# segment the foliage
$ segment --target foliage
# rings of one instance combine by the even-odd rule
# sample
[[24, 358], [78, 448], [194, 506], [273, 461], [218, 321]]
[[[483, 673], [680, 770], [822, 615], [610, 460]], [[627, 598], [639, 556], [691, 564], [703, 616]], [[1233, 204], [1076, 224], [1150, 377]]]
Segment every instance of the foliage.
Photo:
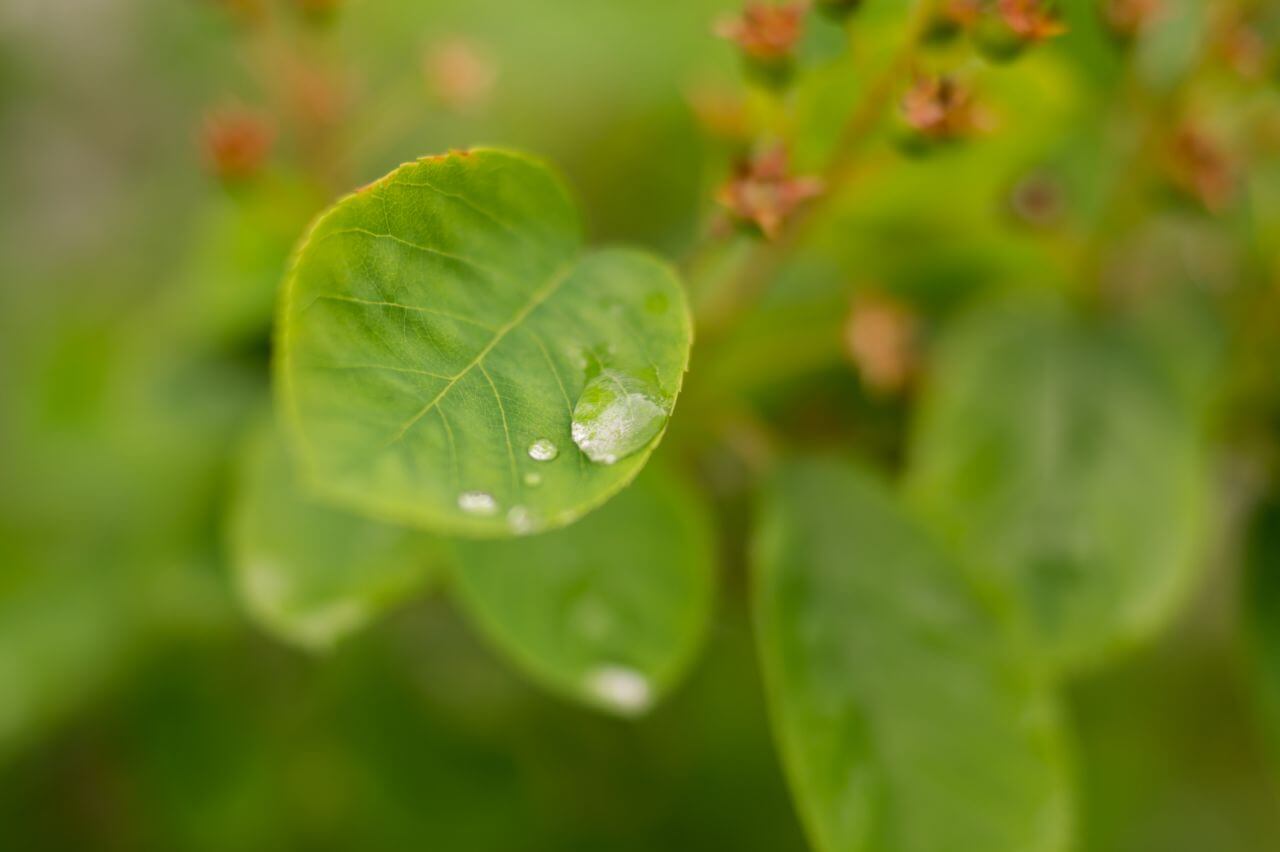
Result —
[[1280, 845], [1280, 257], [1280, 16], [1254, 0], [716, 0], [348, 3], [337, 0], [134, 1], [118, 4], [26, 4], [0, 18], [0, 171], [15, 187], [0, 199], [0, 387], [0, 821], [22, 849], [813, 849], [823, 852], [1254, 850]]

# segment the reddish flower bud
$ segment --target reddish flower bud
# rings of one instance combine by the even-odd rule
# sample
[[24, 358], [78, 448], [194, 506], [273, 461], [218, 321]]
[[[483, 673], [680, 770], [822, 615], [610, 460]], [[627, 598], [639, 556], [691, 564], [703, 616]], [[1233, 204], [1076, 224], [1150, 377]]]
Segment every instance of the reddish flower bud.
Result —
[[1258, 28], [1244, 21], [1237, 21], [1226, 27], [1219, 48], [1219, 52], [1226, 64], [1239, 76], [1247, 80], [1256, 81], [1265, 78], [1274, 64], [1269, 45]]
[[775, 5], [757, 0], [749, 0], [741, 16], [721, 19], [713, 29], [717, 35], [736, 43], [740, 48], [749, 68], [771, 82], [777, 83], [784, 82], [791, 72], [795, 48], [803, 34], [804, 19], [809, 7], [807, 0], [797, 0], [781, 5]]
[[994, 61], [1009, 61], [1020, 55], [1027, 47], [1066, 32], [1066, 27], [1053, 13], [1047, 0], [994, 0], [973, 29], [975, 42], [983, 54]]
[[1034, 43], [1058, 36], [1066, 32], [1066, 27], [1051, 11], [1047, 0], [997, 0], [996, 7], [998, 14], [1011, 31], [1024, 41]]
[[448, 108], [461, 111], [481, 106], [489, 97], [497, 80], [499, 67], [479, 46], [464, 38], [452, 37], [435, 44], [426, 51], [423, 69], [428, 89], [432, 97]]
[[1102, 16], [1113, 33], [1121, 39], [1130, 40], [1138, 36], [1155, 21], [1164, 10], [1164, 0], [1102, 0]]
[[822, 182], [814, 177], [798, 177], [788, 174], [786, 148], [779, 144], [754, 158], [739, 164], [732, 179], [722, 187], [717, 199], [737, 221], [753, 225], [770, 240], [777, 236], [786, 222], [804, 202], [820, 194], [822, 190]]
[[986, 123], [976, 104], [972, 91], [950, 77], [917, 75], [916, 80], [900, 102], [903, 119], [914, 132], [931, 141], [949, 141], [966, 137], [983, 128]]
[[269, 118], [259, 112], [233, 105], [206, 114], [201, 133], [201, 143], [206, 164], [212, 173], [225, 181], [238, 181], [247, 179], [257, 174], [266, 162], [275, 138], [275, 130]]
[[1229, 155], [1218, 141], [1196, 126], [1188, 124], [1183, 126], [1175, 135], [1167, 157], [1168, 174], [1174, 186], [1200, 203], [1211, 213], [1220, 213], [1227, 207], [1235, 196], [1237, 185], [1237, 170]]
[[899, 393], [910, 383], [918, 368], [918, 325], [915, 314], [906, 304], [886, 294], [870, 293], [856, 297], [844, 326], [844, 342], [847, 355], [857, 369], [866, 387], [872, 392], [885, 395]]

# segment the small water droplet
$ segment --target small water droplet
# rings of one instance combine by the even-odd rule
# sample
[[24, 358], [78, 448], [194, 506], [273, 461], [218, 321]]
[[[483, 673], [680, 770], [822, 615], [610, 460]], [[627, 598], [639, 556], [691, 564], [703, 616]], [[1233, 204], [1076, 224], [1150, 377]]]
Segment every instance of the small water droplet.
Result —
[[540, 525], [535, 514], [525, 506], [514, 506], [509, 511], [507, 515], [508, 524], [512, 531], [522, 535], [536, 531]]
[[536, 440], [528, 447], [528, 455], [533, 459], [537, 461], [550, 461], [555, 459], [559, 453], [559, 448], [551, 441], [545, 438]]
[[496, 500], [491, 494], [481, 491], [467, 491], [459, 494], [457, 502], [460, 509], [469, 514], [486, 516], [495, 514], [498, 508]]
[[588, 382], [574, 407], [571, 434], [575, 443], [592, 461], [608, 465], [647, 446], [661, 430], [666, 420], [667, 411], [659, 393], [651, 384], [618, 370], [605, 370]]
[[651, 706], [653, 699], [653, 691], [648, 679], [641, 673], [631, 668], [618, 665], [605, 665], [589, 671], [585, 680], [585, 687], [590, 693], [616, 710], [626, 715], [637, 715], [643, 713]]
[[524, 473], [523, 480], [524, 484], [529, 487], [538, 487], [542, 482], [542, 477], [539, 473], [533, 472]]

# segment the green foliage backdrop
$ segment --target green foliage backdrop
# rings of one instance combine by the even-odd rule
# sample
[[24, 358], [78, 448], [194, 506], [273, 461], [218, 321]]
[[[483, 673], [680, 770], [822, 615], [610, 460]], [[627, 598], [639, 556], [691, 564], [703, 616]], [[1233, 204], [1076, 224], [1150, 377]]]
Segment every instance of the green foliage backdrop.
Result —
[[1280, 11], [1263, 0], [158, 0], [15, 0], [0, 10], [0, 754], [0, 847], [27, 850], [806, 850], [821, 852], [1253, 852], [1280, 847]]

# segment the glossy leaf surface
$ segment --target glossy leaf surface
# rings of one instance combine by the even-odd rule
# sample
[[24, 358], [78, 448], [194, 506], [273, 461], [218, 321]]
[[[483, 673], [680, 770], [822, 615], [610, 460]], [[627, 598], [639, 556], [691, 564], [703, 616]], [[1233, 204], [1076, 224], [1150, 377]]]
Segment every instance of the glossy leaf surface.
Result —
[[[608, 370], [652, 387], [665, 418], [675, 401], [688, 360], [692, 332], [683, 289], [671, 269], [646, 254], [621, 248], [584, 253], [578, 212], [555, 174], [537, 161], [512, 153], [485, 150], [452, 154], [408, 164], [332, 207], [313, 228], [289, 277], [281, 313], [279, 380], [285, 411], [308, 475], [327, 494], [365, 513], [453, 535], [499, 537], [521, 532], [508, 522], [514, 508], [543, 528], [561, 527], [608, 499], [639, 472], [662, 431], [659, 425], [643, 443], [619, 441], [630, 453], [609, 464], [592, 462], [574, 445], [571, 426], [578, 397], [591, 379]], [[531, 458], [530, 447], [547, 440], [559, 450], [553, 460]]]

